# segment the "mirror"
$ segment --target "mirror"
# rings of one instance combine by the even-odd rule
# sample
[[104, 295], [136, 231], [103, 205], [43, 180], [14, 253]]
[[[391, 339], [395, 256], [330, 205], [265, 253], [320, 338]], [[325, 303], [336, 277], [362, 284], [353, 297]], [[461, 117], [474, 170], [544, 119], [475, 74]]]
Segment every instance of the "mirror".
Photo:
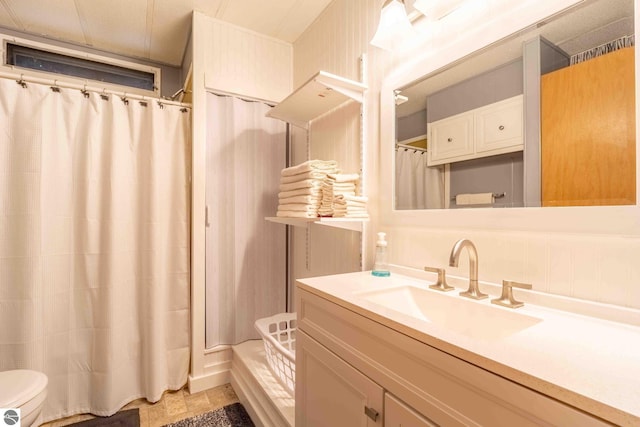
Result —
[[634, 27], [634, 0], [595, 0], [582, 3], [529, 29], [487, 47], [454, 63], [395, 90], [396, 133], [395, 156], [395, 209], [402, 210], [484, 207], [529, 207], [552, 206], [636, 205], [635, 98], [633, 45]]

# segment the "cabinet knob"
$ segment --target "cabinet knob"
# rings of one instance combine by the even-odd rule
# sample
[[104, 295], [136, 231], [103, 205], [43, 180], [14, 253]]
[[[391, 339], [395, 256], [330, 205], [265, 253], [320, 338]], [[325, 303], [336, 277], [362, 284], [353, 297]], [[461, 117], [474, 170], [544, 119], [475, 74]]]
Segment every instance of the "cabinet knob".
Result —
[[503, 125], [501, 125], [497, 128], [501, 131], [505, 129], [505, 126]]
[[446, 140], [449, 142], [452, 142], [453, 140], [454, 139], [450, 137]]

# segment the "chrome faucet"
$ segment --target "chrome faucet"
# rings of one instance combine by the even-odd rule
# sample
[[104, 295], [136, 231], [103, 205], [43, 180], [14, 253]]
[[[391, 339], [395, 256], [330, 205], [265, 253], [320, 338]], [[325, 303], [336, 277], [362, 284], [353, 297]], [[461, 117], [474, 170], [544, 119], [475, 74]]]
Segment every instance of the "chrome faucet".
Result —
[[449, 265], [452, 267], [457, 267], [461, 250], [466, 247], [469, 255], [469, 265], [470, 269], [468, 290], [460, 293], [461, 296], [467, 297], [473, 299], [483, 299], [488, 297], [488, 295], [480, 292], [478, 284], [478, 259], [476, 247], [469, 239], [461, 239], [457, 241], [452, 249], [449, 260]]

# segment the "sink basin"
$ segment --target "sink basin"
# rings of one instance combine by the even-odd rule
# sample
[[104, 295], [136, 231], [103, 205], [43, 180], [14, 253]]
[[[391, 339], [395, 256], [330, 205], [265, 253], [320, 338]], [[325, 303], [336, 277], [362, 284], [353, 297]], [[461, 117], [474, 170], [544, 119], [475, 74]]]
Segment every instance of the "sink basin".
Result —
[[448, 330], [475, 338], [490, 340], [504, 338], [539, 323], [542, 319], [516, 312], [510, 309], [504, 309], [481, 302], [468, 300], [455, 294], [451, 295], [443, 294], [436, 291], [410, 286], [401, 286], [382, 290], [359, 292], [358, 297], [375, 304], [414, 318], [431, 323]]

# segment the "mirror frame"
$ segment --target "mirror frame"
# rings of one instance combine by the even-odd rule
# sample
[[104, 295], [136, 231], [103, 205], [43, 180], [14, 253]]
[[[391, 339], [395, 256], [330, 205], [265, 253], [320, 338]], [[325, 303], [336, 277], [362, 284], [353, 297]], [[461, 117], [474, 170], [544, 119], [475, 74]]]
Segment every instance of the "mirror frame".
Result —
[[[565, 207], [537, 207], [496, 209], [478, 208], [456, 209], [408, 210], [395, 210], [395, 156], [393, 156], [395, 135], [395, 113], [394, 90], [435, 73], [479, 50], [530, 27], [582, 2], [582, 0], [532, 0], [522, 2], [500, 14], [493, 15], [491, 19], [460, 34], [458, 38], [438, 50], [430, 45], [422, 46], [421, 55], [393, 69], [382, 82], [380, 97], [380, 206], [380, 224], [387, 227], [400, 226], [406, 227], [494, 229], [529, 232], [554, 232], [640, 235], [640, 151], [639, 147], [640, 55], [635, 55], [636, 155], [636, 205], [621, 206]], [[638, 33], [640, 0], [634, 0], [634, 33]]]

